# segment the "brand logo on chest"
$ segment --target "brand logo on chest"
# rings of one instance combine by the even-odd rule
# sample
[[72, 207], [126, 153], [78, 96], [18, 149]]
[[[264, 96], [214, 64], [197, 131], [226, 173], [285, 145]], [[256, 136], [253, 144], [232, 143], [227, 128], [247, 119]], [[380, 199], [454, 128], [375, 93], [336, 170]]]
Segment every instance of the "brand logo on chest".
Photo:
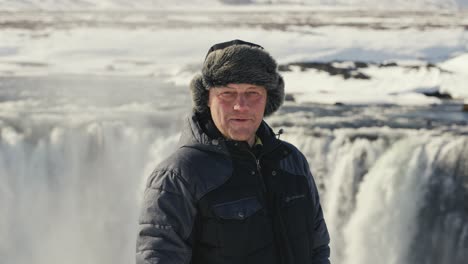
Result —
[[304, 194], [301, 194], [297, 195], [287, 196], [285, 199], [286, 203], [288, 203], [294, 200], [302, 198], [305, 198], [305, 195]]

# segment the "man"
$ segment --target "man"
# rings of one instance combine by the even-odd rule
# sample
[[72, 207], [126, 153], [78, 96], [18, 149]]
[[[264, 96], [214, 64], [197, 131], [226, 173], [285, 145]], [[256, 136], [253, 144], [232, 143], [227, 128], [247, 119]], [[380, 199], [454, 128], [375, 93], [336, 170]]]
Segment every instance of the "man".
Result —
[[278, 139], [270, 127], [263, 121], [263, 117], [271, 114], [279, 108], [284, 98], [284, 82], [277, 70], [277, 63], [261, 46], [238, 40], [213, 45], [206, 56], [201, 75], [195, 76], [191, 83], [191, 87], [194, 109], [181, 136], [180, 148], [166, 160], [160, 164], [149, 177], [144, 197], [137, 241], [137, 264], [149, 263], [154, 264], [249, 264], [318, 264], [329, 263], [329, 237], [319, 200], [319, 196], [305, 157], [292, 145]]

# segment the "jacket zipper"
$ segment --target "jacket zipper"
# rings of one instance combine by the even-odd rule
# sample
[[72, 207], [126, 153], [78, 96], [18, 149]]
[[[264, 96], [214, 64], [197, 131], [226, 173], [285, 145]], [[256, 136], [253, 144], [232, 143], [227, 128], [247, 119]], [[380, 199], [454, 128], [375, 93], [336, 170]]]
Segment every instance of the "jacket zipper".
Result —
[[261, 153], [258, 158], [250, 151], [248, 151], [253, 158], [255, 159], [258, 175], [261, 177], [262, 187], [264, 190], [265, 192], [266, 190], [266, 189], [261, 172], [261, 168], [260, 161], [262, 157], [266, 154], [271, 153], [278, 149], [282, 144], [281, 142], [276, 145], [278, 146], [276, 146], [267, 153]]
[[[283, 264], [290, 263], [294, 263], [294, 257], [291, 250], [288, 235], [281, 215], [277, 212], [274, 214], [278, 213], [278, 217], [280, 232], [282, 234], [283, 238], [286, 242], [286, 248], [284, 251], [279, 244], [275, 246], [279, 249], [280, 261]], [[257, 169], [257, 173], [261, 183], [261, 187], [263, 191], [262, 199], [264, 200], [265, 208], [268, 214], [270, 213], [270, 209], [267, 203], [267, 192], [266, 187], [261, 171], [261, 167], [260, 162], [261, 158], [265, 153], [260, 154], [258, 159], [252, 152], [248, 151], [252, 157], [254, 157], [256, 164]], [[274, 149], [269, 152], [270, 153], [274, 151], [282, 145], [278, 144]], [[275, 240], [275, 244], [279, 243]], [[275, 232], [274, 228], [272, 232]]]
[[255, 160], [257, 173], [256, 173], [261, 185], [262, 193], [261, 197], [264, 203], [266, 209], [268, 209], [266, 197], [267, 191], [266, 187], [261, 171], [260, 159], [262, 155], [261, 155], [257, 158], [252, 152], [248, 151], [250, 154], [254, 159]]
[[[256, 164], [257, 174], [259, 178], [262, 190], [262, 196], [261, 196], [264, 202], [265, 208], [267, 211], [268, 214], [270, 210], [267, 203], [267, 191], [266, 187], [261, 170], [262, 168], [260, 163], [261, 159], [266, 153], [262, 153], [257, 157], [250, 151], [247, 152], [254, 158]], [[283, 144], [280, 143], [271, 150], [268, 153], [274, 152], [277, 149]]]

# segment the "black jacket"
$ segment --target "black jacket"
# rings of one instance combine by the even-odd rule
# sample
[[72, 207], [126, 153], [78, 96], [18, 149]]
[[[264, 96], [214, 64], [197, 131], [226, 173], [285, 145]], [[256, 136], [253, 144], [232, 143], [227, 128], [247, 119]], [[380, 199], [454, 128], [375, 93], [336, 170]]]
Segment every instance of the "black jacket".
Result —
[[209, 126], [196, 115], [191, 115], [181, 137], [181, 147], [172, 155], [158, 166], [148, 179], [139, 224], [137, 243], [137, 264], [230, 264], [266, 263], [291, 264], [322, 264], [329, 263], [329, 237], [322, 211], [316, 186], [310, 173], [308, 164], [302, 153], [290, 144], [278, 139], [264, 121], [257, 132], [263, 144], [252, 149], [244, 142], [225, 140], [219, 137], [219, 132], [211, 132]]

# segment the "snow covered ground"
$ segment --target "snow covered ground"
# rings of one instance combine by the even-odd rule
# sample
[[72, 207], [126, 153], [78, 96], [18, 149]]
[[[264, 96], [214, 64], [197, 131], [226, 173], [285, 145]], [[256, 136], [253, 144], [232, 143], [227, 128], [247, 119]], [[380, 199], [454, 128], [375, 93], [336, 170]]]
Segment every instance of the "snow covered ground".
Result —
[[[308, 9], [273, 9], [266, 11], [260, 8], [242, 6], [236, 9], [218, 7], [217, 11], [175, 10], [171, 11], [67, 12], [0, 12], [0, 76], [65, 75], [89, 75], [147, 76], [185, 86], [199, 69], [206, 52], [211, 45], [218, 42], [239, 38], [261, 44], [288, 70], [283, 72], [286, 81], [287, 93], [292, 94], [297, 102], [364, 104], [428, 105], [441, 103], [441, 99], [422, 94], [438, 92], [462, 100], [468, 98], [468, 13], [443, 10], [438, 12], [368, 11], [346, 11], [335, 9], [319, 11]], [[314, 68], [304, 68], [288, 65], [306, 62], [329, 63], [332, 67], [351, 70], [352, 74], [361, 74], [369, 78], [347, 78]], [[365, 67], [355, 68], [356, 63], [366, 63]]]

